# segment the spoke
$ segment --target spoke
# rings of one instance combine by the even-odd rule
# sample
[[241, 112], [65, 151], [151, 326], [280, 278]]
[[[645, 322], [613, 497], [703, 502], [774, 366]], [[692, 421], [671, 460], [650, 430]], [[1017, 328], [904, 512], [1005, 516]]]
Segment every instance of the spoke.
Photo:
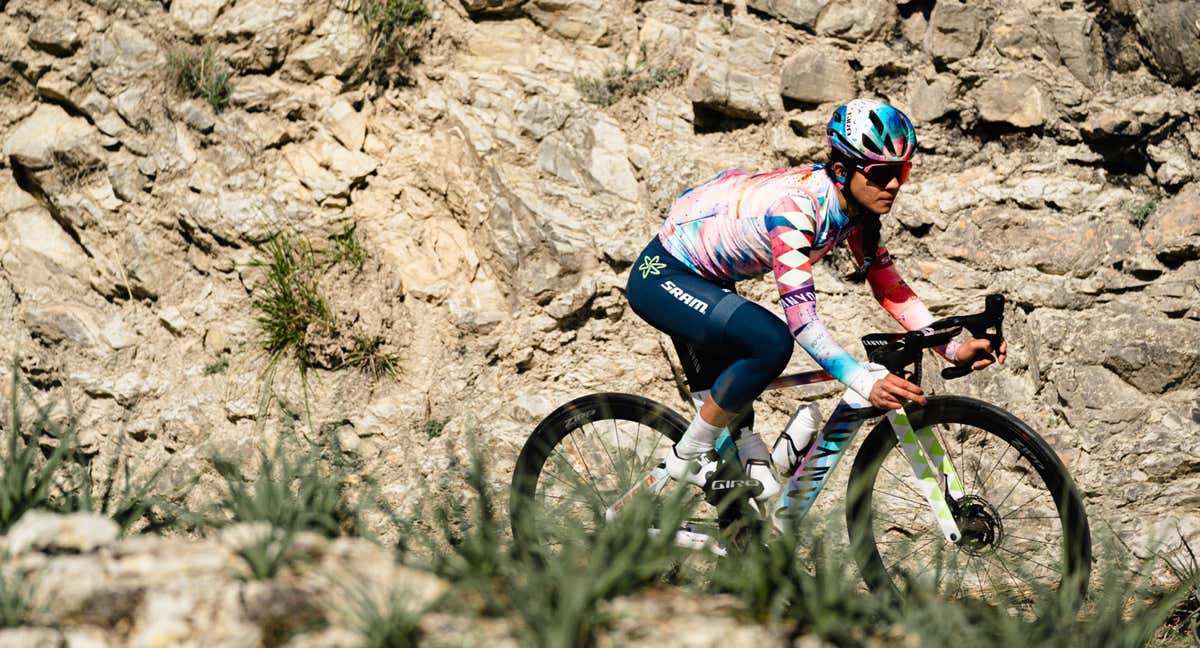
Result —
[[1047, 515], [1043, 516], [1002, 516], [1003, 519], [1008, 520], [1023, 520], [1046, 519], [1060, 519], [1060, 515]]
[[979, 591], [980, 596], [980, 600], [986, 600], [986, 596], [983, 589], [982, 584], [982, 579], [979, 573], [978, 567], [976, 566], [975, 573], [977, 580], [977, 587]]
[[889, 474], [898, 483], [903, 486], [919, 498], [924, 499], [924, 496], [910, 485], [901, 479], [881, 462], [880, 468]]
[[[562, 456], [562, 452], [555, 447], [555, 452], [559, 454], [561, 461], [566, 464], [579, 479], [581, 483], [586, 484], [596, 494], [598, 502], [603, 506], [607, 504], [605, 499], [596, 486], [591, 480], [584, 480], [582, 475], [578, 471], [566, 458]], [[584, 467], [589, 473], [591, 472], [586, 463], [584, 463]], [[575, 443], [576, 450], [578, 453], [578, 445]], [[572, 485], [562, 482], [570, 487]]]
[[893, 498], [913, 504], [919, 507], [928, 507], [928, 503], [926, 502], [919, 501], [897, 495], [890, 491], [885, 491], [883, 494]]
[[985, 487], [990, 478], [997, 468], [1003, 458], [1007, 455], [1008, 451], [1012, 449], [1011, 446], [1006, 446], [1005, 451], [1004, 449], [993, 465], [986, 478], [984, 478], [980, 485], [980, 492], [981, 494], [985, 492]]
[[1061, 571], [1056, 568], [1034, 560], [1018, 553], [1010, 550], [1002, 546], [997, 546], [998, 549], [1021, 559], [1039, 566], [1061, 575]]
[[894, 564], [898, 565], [905, 560], [917, 552], [924, 548], [928, 546], [937, 539], [937, 536], [934, 536], [899, 559], [894, 561], [893, 560]]
[[[1004, 519], [1022, 519], [1020, 518], [1012, 517], [1012, 514], [1015, 513], [1034, 501], [1040, 498], [1044, 493], [1039, 490], [1034, 495], [1019, 506], [1013, 509], [1008, 514], [1000, 516]], [[999, 510], [999, 506], [996, 506], [997, 510]]]
[[1022, 480], [1018, 479], [1014, 480], [1014, 484], [1010, 490], [1000, 502], [1000, 503], [995, 506], [995, 510], [999, 510], [1020, 484]]
[[598, 432], [596, 429], [594, 420], [591, 423], [593, 432], [598, 439], [598, 441], [609, 461], [614, 475], [618, 472], [618, 467], [608, 447], [603, 438], [603, 434]]
[[[640, 479], [645, 473], [644, 466], [644, 458], [640, 444], [641, 425], [640, 421], [638, 423], [633, 446], [633, 455], [637, 462], [635, 470], [637, 471], [635, 477]], [[616, 426], [616, 422], [614, 418], [614, 427]]]

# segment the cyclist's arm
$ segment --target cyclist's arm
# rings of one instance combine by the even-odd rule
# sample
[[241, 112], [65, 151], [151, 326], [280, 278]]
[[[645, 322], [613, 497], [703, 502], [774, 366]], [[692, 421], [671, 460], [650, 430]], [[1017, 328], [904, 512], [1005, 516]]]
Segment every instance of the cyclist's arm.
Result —
[[[908, 331], [918, 330], [926, 327], [936, 319], [920, 299], [899, 274], [886, 248], [881, 245], [877, 249], [875, 260], [868, 269], [866, 278], [876, 299], [892, 317]], [[846, 240], [857, 262], [861, 265], [864, 259], [861, 228], [856, 228]], [[944, 345], [932, 349], [950, 362], [955, 362], [955, 354], [959, 342], [952, 341]]]
[[810, 255], [815, 236], [815, 205], [801, 198], [786, 197], [773, 205], [765, 216], [771, 247], [773, 268], [788, 326], [797, 342], [823, 369], [869, 401], [874, 379], [867, 370], [841, 347], [818, 318]]

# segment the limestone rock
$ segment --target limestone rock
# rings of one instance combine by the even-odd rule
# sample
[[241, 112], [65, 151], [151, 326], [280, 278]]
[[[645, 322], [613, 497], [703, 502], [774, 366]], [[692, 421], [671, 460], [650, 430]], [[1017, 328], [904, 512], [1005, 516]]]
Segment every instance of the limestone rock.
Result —
[[525, 5], [528, 0], [465, 0], [463, 4], [468, 13], [473, 16], [498, 16], [515, 14]]
[[1181, 138], [1171, 138], [1156, 144], [1147, 145], [1146, 150], [1148, 157], [1156, 163], [1158, 167], [1155, 172], [1155, 178], [1160, 185], [1170, 187], [1179, 186], [1191, 180], [1194, 176], [1192, 158], [1186, 142]]
[[207, 133], [212, 132], [216, 124], [216, 116], [210, 104], [200, 99], [193, 99], [182, 100], [171, 107], [171, 114], [185, 123], [193, 129], [201, 133]]
[[1173, 264], [1178, 264], [1191, 260], [1200, 259], [1200, 185], [1193, 183], [1184, 187], [1178, 194], [1159, 205], [1156, 211], [1148, 220], [1142, 232], [1147, 246], [1151, 249], [1158, 258]]
[[1043, 125], [1049, 120], [1053, 112], [1053, 101], [1034, 77], [1023, 73], [1019, 73], [1009, 76], [995, 76], [984, 81], [974, 94], [974, 99], [982, 119], [986, 121], [1007, 123], [1020, 128], [1026, 128]]
[[984, 10], [975, 5], [953, 0], [937, 2], [931, 13], [929, 27], [926, 32], [925, 47], [935, 59], [945, 62], [952, 62], [971, 56], [979, 46], [986, 20]]
[[781, 81], [781, 92], [784, 97], [811, 104], [834, 102], [844, 103], [857, 96], [857, 90], [854, 72], [844, 54], [840, 50], [818, 45], [803, 47], [784, 62]]
[[212, 234], [222, 240], [231, 242], [241, 240], [252, 242], [263, 242], [278, 230], [280, 221], [276, 203], [258, 191], [222, 191], [214, 196], [204, 196], [191, 202], [183, 211], [185, 221], [191, 226]]
[[7, 534], [8, 550], [12, 555], [19, 555], [29, 551], [54, 552], [90, 552], [115, 542], [120, 530], [116, 522], [105, 516], [97, 513], [56, 514], [38, 511], [30, 511], [21, 516]]
[[816, 30], [818, 34], [837, 37], [857, 42], [868, 39], [890, 34], [898, 16], [895, 0], [861, 0], [853, 3], [841, 2], [830, 2], [820, 14], [816, 23]]
[[747, 6], [751, 8], [785, 20], [799, 27], [814, 29], [817, 23], [817, 19], [823, 8], [830, 4], [830, 0], [747, 0]]
[[115, 96], [140, 79], [153, 76], [160, 67], [162, 53], [158, 45], [135, 27], [124, 21], [116, 21], [106, 30], [102, 37], [91, 40], [86, 48], [94, 69], [92, 79], [99, 91], [108, 96]]
[[8, 648], [60, 648], [67, 646], [65, 637], [60, 631], [52, 628], [19, 627], [0, 629], [0, 644]]
[[39, 104], [36, 110], [9, 133], [3, 144], [3, 155], [16, 163], [33, 170], [45, 169], [53, 166], [56, 154], [72, 155], [83, 151], [90, 142], [93, 131], [84, 119], [68, 115], [61, 107], [51, 104]]
[[919, 79], [910, 85], [909, 109], [908, 114], [917, 122], [931, 122], [949, 113], [951, 109], [951, 103], [957, 90], [958, 85], [955, 78], [947, 75], [940, 75], [928, 83]]
[[80, 45], [79, 35], [74, 21], [58, 17], [44, 16], [37, 21], [30, 31], [28, 37], [30, 46], [56, 56], [70, 56]]
[[24, 305], [23, 318], [32, 335], [53, 343], [69, 340], [82, 346], [89, 347], [95, 346], [102, 341], [95, 311], [87, 307], [74, 304], [45, 304], [33, 303]]
[[782, 107], [780, 97], [769, 90], [778, 87], [775, 80], [765, 75], [773, 59], [774, 46], [770, 35], [747, 23], [736, 23], [730, 38], [707, 31], [701, 31], [696, 34], [696, 52], [687, 82], [687, 96], [694, 103], [738, 119], [761, 121], [774, 109]]
[[311, 191], [315, 200], [320, 203], [332, 198], [348, 198], [350, 186], [375, 171], [377, 165], [374, 159], [364, 153], [349, 150], [331, 138], [326, 136], [317, 138], [305, 144], [290, 144], [283, 149], [283, 156], [298, 176], [301, 183]]
[[366, 133], [366, 119], [345, 100], [338, 100], [322, 113], [322, 120], [333, 136], [344, 146], [351, 151], [361, 151]]
[[1090, 88], [1096, 88], [1104, 71], [1103, 48], [1101, 30], [1089, 14], [1082, 11], [1053, 14], [1048, 22], [1049, 34], [1052, 40], [1052, 48], [1060, 62], [1082, 83]]
[[624, 134], [614, 121], [605, 117], [599, 117], [592, 126], [589, 135], [590, 160], [588, 172], [601, 188], [630, 202], [637, 201], [638, 184], [628, 157], [628, 150]]
[[202, 35], [212, 26], [218, 16], [230, 0], [173, 0], [170, 6], [170, 15], [181, 25], [193, 34]]
[[472, 334], [487, 334], [510, 317], [506, 299], [498, 283], [491, 279], [473, 282], [466, 290], [457, 290], [452, 293], [447, 303], [451, 319], [460, 329]]
[[612, 5], [615, 1], [606, 2], [602, 0], [530, 0], [524, 6], [525, 13], [538, 24], [550, 32], [562, 38], [595, 45], [607, 45], [611, 40], [613, 27], [610, 23], [614, 13]]
[[1200, 4], [1187, 0], [1130, 0], [1129, 4], [1133, 5], [1138, 31], [1148, 43], [1154, 66], [1165, 79], [1173, 84], [1186, 87], [1200, 79]]
[[187, 321], [176, 306], [169, 306], [159, 311], [158, 316], [159, 321], [173, 333], [178, 336], [184, 332], [187, 326]]
[[292, 44], [299, 41], [299, 35], [310, 30], [312, 25], [312, 8], [300, 0], [236, 0], [233, 5], [218, 17], [211, 27], [210, 35], [222, 41], [236, 44], [231, 47], [222, 49], [231, 65], [238, 69], [250, 71], [262, 71], [270, 69], [283, 61]]
[[303, 81], [327, 76], [344, 77], [360, 67], [367, 52], [369, 45], [365, 31], [362, 27], [360, 16], [353, 12], [344, 11], [335, 5], [314, 33], [315, 38], [299, 48], [288, 57], [287, 75]]

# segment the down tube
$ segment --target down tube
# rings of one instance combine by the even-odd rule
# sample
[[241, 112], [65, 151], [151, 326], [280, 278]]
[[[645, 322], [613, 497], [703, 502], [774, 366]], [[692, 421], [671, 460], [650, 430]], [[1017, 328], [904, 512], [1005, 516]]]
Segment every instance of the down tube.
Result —
[[775, 523], [785, 527], [803, 518], [812, 506], [825, 483], [865, 419], [858, 411], [869, 407], [868, 403], [849, 402], [843, 397], [789, 481], [774, 513]]

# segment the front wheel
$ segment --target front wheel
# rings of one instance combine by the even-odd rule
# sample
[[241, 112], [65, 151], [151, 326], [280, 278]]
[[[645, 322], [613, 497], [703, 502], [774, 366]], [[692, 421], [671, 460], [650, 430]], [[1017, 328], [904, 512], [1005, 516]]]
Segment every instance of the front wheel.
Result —
[[1066, 595], [1077, 605], [1086, 589], [1091, 567], [1091, 540], [1087, 518], [1078, 492], [1057, 454], [1027, 425], [1001, 408], [965, 396], [932, 396], [925, 407], [905, 408], [914, 430], [929, 426], [954, 466], [966, 493], [951, 506], [963, 538], [952, 544], [944, 538], [923, 496], [919, 494], [911, 466], [897, 447], [896, 435], [886, 420], [880, 422], [865, 439], [852, 467], [847, 502], [847, 521], [855, 556], [864, 578], [873, 591], [897, 593], [910, 585], [931, 588], [950, 598], [972, 598], [1018, 608], [1026, 616], [1035, 614], [1039, 595], [1055, 591]]

